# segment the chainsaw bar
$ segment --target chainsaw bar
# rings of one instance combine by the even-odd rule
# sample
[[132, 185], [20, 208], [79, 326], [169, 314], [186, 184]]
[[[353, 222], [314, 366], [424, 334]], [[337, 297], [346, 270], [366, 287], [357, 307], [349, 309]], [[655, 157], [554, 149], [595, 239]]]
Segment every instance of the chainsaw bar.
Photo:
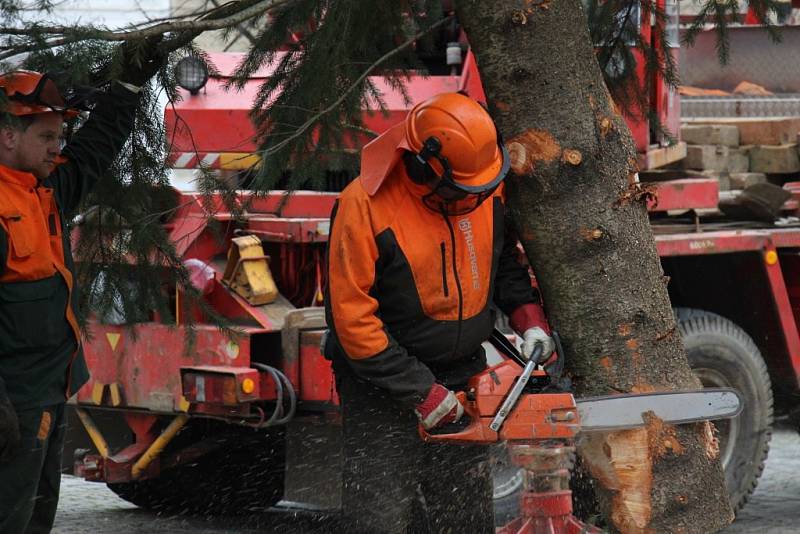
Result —
[[666, 423], [677, 424], [736, 417], [742, 410], [741, 399], [735, 390], [727, 388], [709, 388], [695, 391], [644, 393], [640, 394], [624, 394], [616, 396], [607, 396], [578, 399], [577, 404], [581, 422], [581, 432], [625, 430], [645, 426], [644, 414], [651, 413]]

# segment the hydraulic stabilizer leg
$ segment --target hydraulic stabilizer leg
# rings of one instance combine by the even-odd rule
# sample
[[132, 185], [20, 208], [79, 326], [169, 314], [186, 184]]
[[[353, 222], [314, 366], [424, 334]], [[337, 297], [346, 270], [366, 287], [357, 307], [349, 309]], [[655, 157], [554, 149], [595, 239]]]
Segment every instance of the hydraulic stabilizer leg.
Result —
[[545, 441], [509, 442], [508, 447], [511, 462], [523, 469], [523, 489], [520, 499], [520, 516], [498, 530], [496, 534], [560, 534], [601, 533], [601, 530], [580, 521], [572, 513], [572, 499], [569, 487], [570, 471], [573, 465], [574, 447], [570, 443], [560, 440]]

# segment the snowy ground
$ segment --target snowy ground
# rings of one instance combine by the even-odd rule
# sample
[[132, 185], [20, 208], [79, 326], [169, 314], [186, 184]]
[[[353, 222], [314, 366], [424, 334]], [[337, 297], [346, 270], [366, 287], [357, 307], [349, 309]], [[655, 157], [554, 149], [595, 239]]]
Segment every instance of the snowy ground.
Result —
[[66, 474], [62, 479], [62, 494], [53, 531], [54, 534], [151, 534], [155, 533], [182, 534], [234, 534], [276, 532], [283, 534], [331, 534], [342, 531], [336, 525], [335, 519], [315, 512], [293, 508], [276, 509], [272, 512], [241, 518], [224, 518], [162, 517], [141, 509], [119, 498], [103, 484], [87, 482]]
[[771, 443], [770, 451], [765, 471], [761, 478], [757, 489], [744, 509], [740, 512], [736, 522], [724, 532], [727, 533], [756, 533], [787, 534], [800, 532], [800, 478], [798, 474], [800, 466], [800, 435], [793, 430], [781, 429], [774, 433]]
[[[209, 534], [266, 532], [328, 534], [338, 531], [335, 520], [320, 513], [289, 508], [246, 518], [204, 519], [177, 517], [161, 517], [138, 508], [120, 499], [102, 484], [85, 482], [72, 476], [64, 476], [62, 480], [62, 496], [54, 530], [58, 534], [126, 534], [130, 533]], [[800, 476], [800, 436], [792, 430], [782, 429], [775, 432], [766, 469], [757, 490], [735, 523], [725, 533], [753, 533], [786, 534], [800, 532]]]

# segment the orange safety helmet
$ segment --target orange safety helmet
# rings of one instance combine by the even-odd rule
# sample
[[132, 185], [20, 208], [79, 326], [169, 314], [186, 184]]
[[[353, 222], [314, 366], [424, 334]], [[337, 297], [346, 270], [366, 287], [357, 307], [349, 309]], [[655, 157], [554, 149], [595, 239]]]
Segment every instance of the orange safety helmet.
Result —
[[67, 108], [64, 99], [55, 83], [48, 75], [33, 71], [23, 70], [17, 70], [0, 75], [0, 87], [8, 100], [5, 111], [17, 116], [23, 116], [53, 112], [63, 113], [67, 118], [79, 115], [79, 110]]
[[450, 214], [465, 213], [474, 209], [495, 191], [507, 174], [510, 164], [508, 153], [498, 139], [496, 128], [487, 111], [476, 101], [460, 93], [442, 93], [416, 105], [409, 113], [403, 123], [398, 124], [364, 147], [362, 154], [361, 180], [367, 192], [373, 195], [394, 166], [402, 159], [412, 181], [430, 186], [431, 193], [424, 197], [425, 204], [437, 211], [446, 211]]

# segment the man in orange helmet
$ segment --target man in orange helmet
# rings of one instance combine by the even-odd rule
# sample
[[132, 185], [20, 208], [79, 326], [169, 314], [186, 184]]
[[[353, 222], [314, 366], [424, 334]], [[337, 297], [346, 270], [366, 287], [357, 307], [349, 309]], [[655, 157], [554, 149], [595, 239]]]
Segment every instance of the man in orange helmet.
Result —
[[59, 495], [61, 459], [65, 431], [64, 404], [89, 378], [80, 345], [80, 334], [74, 310], [77, 299], [67, 220], [103, 173], [109, 169], [131, 131], [140, 89], [159, 67], [155, 53], [151, 59], [127, 65], [124, 81], [113, 82], [107, 93], [101, 96], [89, 119], [61, 151], [64, 118], [76, 115], [76, 111], [68, 109], [55, 83], [45, 74], [29, 71], [16, 71], [0, 75], [0, 87], [6, 98], [0, 111], [0, 533], [50, 532], [54, 519]]
[[459, 420], [464, 410], [453, 392], [464, 388], [468, 379], [487, 366], [482, 343], [490, 337], [498, 309], [510, 317], [511, 326], [523, 336], [523, 354], [529, 357], [539, 342], [548, 356], [554, 346], [535, 290], [525, 267], [516, 260], [516, 241], [505, 226], [503, 182], [510, 165], [508, 153], [498, 138], [494, 123], [481, 105], [460, 93], [440, 94], [414, 107], [403, 121], [363, 148], [360, 177], [345, 188], [333, 212], [328, 255], [329, 282], [326, 309], [330, 331], [325, 346], [325, 355], [332, 360], [342, 405], [344, 442], [344, 513], [366, 532], [494, 532], [491, 475], [485, 447], [422, 443], [417, 433], [418, 423], [431, 431]]

